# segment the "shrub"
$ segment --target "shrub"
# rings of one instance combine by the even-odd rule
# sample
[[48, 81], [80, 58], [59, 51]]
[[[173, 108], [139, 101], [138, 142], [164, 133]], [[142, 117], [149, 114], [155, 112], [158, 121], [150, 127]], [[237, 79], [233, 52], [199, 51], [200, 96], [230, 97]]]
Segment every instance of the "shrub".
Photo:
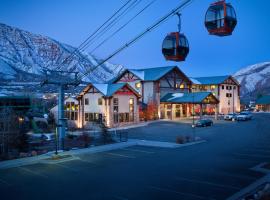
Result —
[[187, 141], [186, 140], [184, 136], [177, 136], [176, 139], [176, 143], [179, 144], [183, 144]]

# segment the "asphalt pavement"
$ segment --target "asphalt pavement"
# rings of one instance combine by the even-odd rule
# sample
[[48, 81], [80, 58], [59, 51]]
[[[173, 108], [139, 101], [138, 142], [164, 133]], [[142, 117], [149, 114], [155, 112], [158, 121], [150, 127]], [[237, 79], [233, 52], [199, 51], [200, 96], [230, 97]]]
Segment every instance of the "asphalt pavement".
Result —
[[[22, 200], [43, 199], [76, 199], [142, 200], [146, 199], [167, 200], [225, 199], [257, 180], [266, 174], [253, 171], [251, 168], [263, 162], [268, 162], [270, 157], [270, 114], [255, 114], [253, 120], [244, 122], [228, 122], [220, 121], [215, 123], [213, 127], [201, 128], [196, 128], [196, 135], [208, 141], [204, 143], [175, 149], [136, 146], [100, 153], [79, 155], [78, 159], [55, 164], [37, 164], [0, 170], [0, 199], [7, 200], [18, 199]], [[175, 137], [180, 134], [193, 134], [192, 129], [188, 123], [162, 122], [151, 124], [147, 126], [130, 130], [131, 137], [137, 132], [138, 137], [153, 138], [164, 141], [175, 141]]]

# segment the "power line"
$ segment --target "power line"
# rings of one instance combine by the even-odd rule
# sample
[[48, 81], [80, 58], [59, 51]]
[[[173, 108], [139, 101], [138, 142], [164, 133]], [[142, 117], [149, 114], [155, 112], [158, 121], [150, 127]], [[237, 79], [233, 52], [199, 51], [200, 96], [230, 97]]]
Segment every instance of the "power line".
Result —
[[83, 78], [100, 66], [122, 51], [127, 48], [134, 43], [144, 36], [147, 33], [158, 27], [158, 26], [172, 16], [176, 14], [179, 10], [184, 8], [186, 6], [194, 0], [187, 0], [185, 1], [179, 5], [174, 9], [167, 14], [161, 18], [155, 23], [141, 33], [131, 40], [118, 49], [113, 53], [97, 65], [92, 68], [91, 68], [84, 73], [79, 77], [79, 78], [81, 82]]
[[149, 3], [135, 15], [123, 25], [119, 28], [113, 33], [110, 35], [100, 43], [93, 49], [90, 51], [90, 55], [91, 54], [96, 50], [99, 48], [111, 38], [119, 32], [124, 28], [137, 17], [142, 13], [155, 2], [158, 0], [154, 0]]
[[[70, 55], [63, 60], [62, 62], [57, 65], [56, 69], [59, 69], [61, 64], [64, 64], [62, 63], [66, 62], [74, 56], [76, 52], [79, 52], [82, 46], [83, 46], [101, 29], [110, 21], [123, 9], [133, 0], [129, 0], [123, 5], [110, 17], [98, 28], [89, 36], [73, 51], [72, 51]], [[48, 65], [45, 67], [48, 68]]]
[[90, 40], [85, 44], [84, 45], [81, 49], [81, 51], [83, 51], [85, 50], [98, 39], [102, 36], [109, 30], [118, 22], [120, 21], [121, 17], [125, 16], [125, 15], [137, 6], [142, 0], [136, 0], [130, 5], [121, 13], [115, 18], [107, 25], [97, 34]]

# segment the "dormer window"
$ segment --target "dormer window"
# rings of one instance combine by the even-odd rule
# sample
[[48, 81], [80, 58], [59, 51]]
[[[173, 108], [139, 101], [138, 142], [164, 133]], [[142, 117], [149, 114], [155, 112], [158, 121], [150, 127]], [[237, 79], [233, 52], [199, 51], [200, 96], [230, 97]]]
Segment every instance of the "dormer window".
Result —
[[135, 88], [137, 89], [141, 88], [141, 83], [139, 82], [135, 84]]

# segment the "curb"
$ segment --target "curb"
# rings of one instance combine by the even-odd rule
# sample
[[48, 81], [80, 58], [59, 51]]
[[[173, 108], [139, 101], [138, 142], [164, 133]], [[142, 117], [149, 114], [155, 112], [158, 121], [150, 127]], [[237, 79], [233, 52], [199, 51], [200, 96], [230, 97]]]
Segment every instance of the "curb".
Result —
[[256, 188], [257, 189], [263, 185], [269, 183], [270, 183], [270, 170], [264, 169], [261, 167], [266, 163], [262, 163], [258, 165], [257, 165], [254, 167], [250, 168], [250, 169], [255, 171], [260, 172], [267, 174], [268, 175], [266, 175], [254, 182], [250, 184], [250, 185], [243, 189], [231, 196], [232, 197], [227, 198], [227, 200], [235, 200], [244, 199], [244, 197], [252, 193], [252, 192], [256, 192]]
[[137, 145], [144, 146], [152, 147], [169, 148], [179, 148], [193, 145], [202, 143], [206, 142], [205, 140], [195, 141], [197, 142], [192, 142], [184, 144], [179, 144], [168, 142], [151, 141], [149, 140], [138, 140], [132, 139], [132, 141], [136, 141], [137, 143]]

